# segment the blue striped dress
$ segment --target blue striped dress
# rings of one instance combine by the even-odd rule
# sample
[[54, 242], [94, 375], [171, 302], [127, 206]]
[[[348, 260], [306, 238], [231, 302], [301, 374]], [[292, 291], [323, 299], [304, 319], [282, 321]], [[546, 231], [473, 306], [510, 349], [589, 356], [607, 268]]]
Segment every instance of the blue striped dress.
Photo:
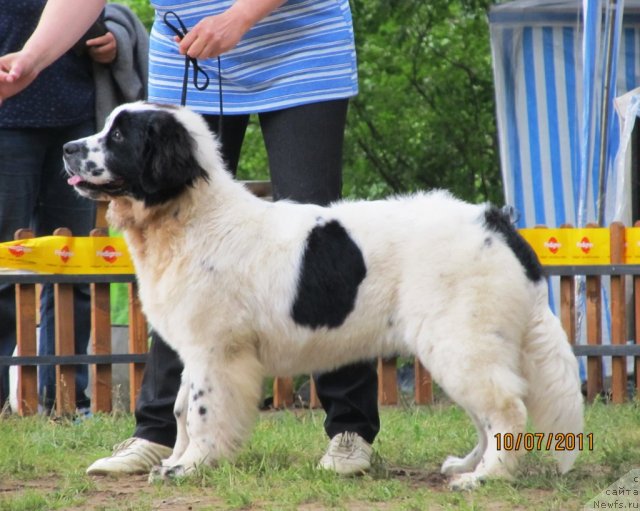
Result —
[[[221, 68], [224, 114], [244, 114], [270, 111], [315, 102], [350, 97], [358, 92], [356, 58], [349, 0], [289, 0], [249, 30], [236, 47], [221, 56]], [[149, 75], [149, 100], [161, 103], [180, 104], [185, 58], [178, 53], [173, 31], [162, 21], [166, 11], [175, 11], [189, 30], [205, 17], [223, 12], [233, 4], [232, 0], [196, 0], [179, 2], [175, 0], [153, 0], [156, 15], [150, 38]], [[190, 69], [187, 105], [201, 114], [219, 114], [218, 68], [216, 58], [198, 62], [212, 80], [205, 91], [198, 91], [193, 84], [193, 73]], [[175, 25], [175, 18], [171, 15], [169, 19]]]

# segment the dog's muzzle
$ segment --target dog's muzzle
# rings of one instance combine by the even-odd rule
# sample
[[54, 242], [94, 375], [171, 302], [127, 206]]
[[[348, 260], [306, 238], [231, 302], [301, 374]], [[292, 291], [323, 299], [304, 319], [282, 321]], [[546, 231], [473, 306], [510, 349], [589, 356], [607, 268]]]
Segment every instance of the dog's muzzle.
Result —
[[80, 141], [72, 141], [63, 145], [63, 159], [65, 169], [69, 177], [67, 180], [68, 185], [74, 186], [81, 195], [85, 195], [96, 188], [83, 177], [83, 169], [86, 170], [87, 158], [89, 153], [86, 144]]
[[[82, 179], [77, 174], [81, 172], [82, 167], [82, 163], [86, 158], [88, 153], [86, 146], [76, 141], [65, 143], [63, 149], [63, 158], [65, 169], [71, 177], [68, 181], [73, 186]], [[75, 183], [71, 183], [72, 179], [76, 181]]]

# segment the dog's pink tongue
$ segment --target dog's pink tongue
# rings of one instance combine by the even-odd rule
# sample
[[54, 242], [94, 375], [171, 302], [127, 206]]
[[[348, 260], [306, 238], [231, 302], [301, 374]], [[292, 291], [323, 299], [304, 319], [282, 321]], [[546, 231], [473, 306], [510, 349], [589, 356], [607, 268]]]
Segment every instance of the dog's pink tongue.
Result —
[[74, 175], [67, 180], [68, 184], [74, 186], [79, 183], [83, 181], [83, 179], [78, 175]]

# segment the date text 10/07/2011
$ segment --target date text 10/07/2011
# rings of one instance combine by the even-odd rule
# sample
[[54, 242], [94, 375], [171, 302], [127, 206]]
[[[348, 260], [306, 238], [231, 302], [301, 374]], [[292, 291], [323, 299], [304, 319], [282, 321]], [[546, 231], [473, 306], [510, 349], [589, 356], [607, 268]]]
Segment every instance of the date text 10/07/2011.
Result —
[[593, 433], [584, 434], [582, 433], [558, 433], [554, 434], [544, 433], [498, 433], [494, 435], [497, 444], [495, 449], [500, 450], [510, 451], [523, 449], [527, 451], [540, 450], [554, 451], [583, 450], [593, 450]]

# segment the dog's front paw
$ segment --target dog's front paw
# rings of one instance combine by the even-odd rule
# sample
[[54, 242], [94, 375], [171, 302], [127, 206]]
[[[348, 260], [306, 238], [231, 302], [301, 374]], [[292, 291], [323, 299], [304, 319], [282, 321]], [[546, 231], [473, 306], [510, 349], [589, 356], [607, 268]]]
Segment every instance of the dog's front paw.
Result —
[[450, 480], [448, 484], [450, 489], [456, 491], [466, 491], [473, 490], [477, 488], [484, 482], [483, 478], [477, 475], [472, 472], [467, 473], [459, 474], [455, 476]]
[[172, 454], [171, 456], [165, 459], [161, 459], [160, 466], [165, 467], [170, 467], [178, 464], [179, 457]]
[[167, 466], [163, 465], [153, 467], [149, 474], [149, 478], [148, 479], [149, 483], [171, 482], [179, 478], [187, 476], [192, 471], [187, 469], [182, 465], [173, 465]]

